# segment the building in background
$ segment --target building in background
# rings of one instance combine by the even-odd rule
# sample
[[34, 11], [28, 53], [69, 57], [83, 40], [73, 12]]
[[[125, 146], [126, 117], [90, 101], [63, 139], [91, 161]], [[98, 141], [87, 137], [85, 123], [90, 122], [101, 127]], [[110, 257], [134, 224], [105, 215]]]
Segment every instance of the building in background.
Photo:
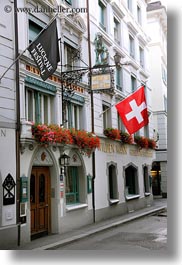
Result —
[[163, 197], [167, 197], [167, 17], [166, 8], [162, 5], [160, 1], [156, 1], [148, 4], [147, 9], [147, 15], [148, 35], [150, 36], [151, 40], [149, 44], [150, 58], [150, 68], [151, 66], [150, 75], [150, 81], [152, 89], [152, 108], [153, 112], [154, 132], [154, 136], [158, 141], [158, 147], [156, 150], [156, 159], [153, 165], [152, 171], [153, 185], [153, 195], [162, 195]]

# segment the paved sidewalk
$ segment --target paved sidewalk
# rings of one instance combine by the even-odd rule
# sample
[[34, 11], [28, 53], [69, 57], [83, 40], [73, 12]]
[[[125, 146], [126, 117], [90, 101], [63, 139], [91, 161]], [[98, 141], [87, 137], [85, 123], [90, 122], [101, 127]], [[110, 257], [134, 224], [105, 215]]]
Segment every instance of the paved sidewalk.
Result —
[[167, 199], [161, 198], [157, 198], [153, 200], [153, 205], [147, 208], [140, 209], [140, 210], [110, 219], [105, 220], [100, 222], [98, 222], [88, 225], [76, 230], [71, 231], [67, 233], [61, 234], [57, 234], [51, 235], [34, 240], [28, 243], [18, 247], [18, 246], [13, 250], [47, 250], [55, 247], [58, 246], [64, 245], [77, 240], [87, 237], [91, 235], [108, 229], [114, 227], [118, 226], [122, 224], [142, 217], [148, 215], [154, 214], [157, 212], [163, 211], [167, 210]]

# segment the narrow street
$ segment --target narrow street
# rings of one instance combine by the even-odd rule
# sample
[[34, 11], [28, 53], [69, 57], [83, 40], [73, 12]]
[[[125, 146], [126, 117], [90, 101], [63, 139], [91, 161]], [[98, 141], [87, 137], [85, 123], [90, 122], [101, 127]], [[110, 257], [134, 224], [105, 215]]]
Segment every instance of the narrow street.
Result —
[[80, 240], [70, 244], [58, 247], [51, 249], [70, 250], [117, 250], [128, 251], [133, 250], [146, 251], [150, 251], [157, 250], [167, 254], [167, 213], [163, 213], [157, 215], [145, 217], [117, 227], [94, 235], [82, 240]]

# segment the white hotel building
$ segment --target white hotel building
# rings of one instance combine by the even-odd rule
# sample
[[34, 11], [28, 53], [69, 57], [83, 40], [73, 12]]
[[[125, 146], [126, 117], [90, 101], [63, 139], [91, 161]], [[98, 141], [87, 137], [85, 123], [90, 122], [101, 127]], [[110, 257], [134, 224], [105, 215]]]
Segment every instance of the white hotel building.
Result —
[[[141, 84], [145, 86], [149, 116], [149, 125], [141, 129], [137, 134], [143, 136], [153, 138], [153, 130], [151, 94], [152, 89], [148, 81], [150, 77], [148, 46], [149, 39], [147, 35], [146, 9], [148, 1], [141, 0], [135, 1], [114, 0], [116, 1], [95, 0], [89, 1], [90, 35], [88, 36], [87, 19], [87, 14], [59, 14], [56, 19], [59, 38], [61, 38], [62, 64], [73, 64], [70, 57], [77, 49], [81, 50], [81, 59], [75, 63], [78, 68], [89, 64], [88, 37], [90, 40], [92, 66], [96, 65], [95, 45], [94, 41], [97, 33], [101, 34], [104, 46], [109, 55], [109, 64], [113, 65], [115, 52], [119, 53], [121, 57], [121, 63], [130, 62], [115, 70], [114, 75], [115, 82], [113, 90], [102, 93], [94, 93], [94, 132], [100, 138], [101, 144], [100, 149], [95, 149], [95, 170], [94, 193], [91, 185], [93, 173], [92, 158], [81, 154], [77, 147], [70, 145], [65, 146], [57, 145], [40, 146], [32, 137], [31, 122], [47, 124], [62, 124], [62, 93], [60, 81], [60, 64], [52, 77], [43, 82], [40, 77], [38, 70], [27, 50], [20, 58], [20, 116], [21, 126], [20, 149], [20, 176], [24, 189], [20, 189], [20, 195], [26, 195], [20, 197], [20, 215], [17, 219], [21, 222], [21, 244], [39, 236], [55, 233], [62, 233], [92, 223], [94, 213], [96, 222], [100, 220], [127, 213], [152, 205], [153, 198], [150, 177], [151, 164], [155, 159], [155, 151], [151, 149], [140, 149], [135, 145], [122, 144], [118, 141], [108, 139], [103, 133], [104, 129], [111, 127], [125, 130], [114, 106], [102, 114], [104, 110], [123, 99], [138, 88]], [[65, 104], [64, 115], [68, 121], [64, 126], [82, 130], [91, 131], [91, 107], [88, 80], [88, 76], [84, 75], [81, 82], [77, 84], [75, 92], [70, 101]], [[35, 13], [18, 12], [19, 30], [19, 52], [21, 53], [44, 27], [54, 15], [53, 13]], [[3, 182], [5, 176], [10, 172], [16, 183], [15, 170], [15, 150], [7, 150], [0, 135], [1, 146], [0, 155], [5, 159], [0, 164], [0, 181]], [[0, 197], [0, 235], [3, 228], [9, 229], [10, 221], [16, 227], [16, 204], [5, 206]], [[56, 7], [56, 1], [31, 1], [22, 0], [18, 2], [19, 7]], [[65, 152], [70, 158], [70, 163], [63, 178], [60, 175], [59, 157]], [[58, 1], [64, 7], [86, 7], [86, 1], [65, 1]], [[14, 83], [10, 84], [7, 77], [14, 72], [11, 70], [2, 81], [11, 90]], [[10, 169], [6, 162], [9, 158], [9, 151], [13, 155]], [[11, 149], [15, 143], [15, 136], [11, 136]], [[3, 96], [0, 89], [0, 104]], [[5, 19], [2, 25], [8, 26]], [[13, 29], [10, 33], [10, 40], [13, 35]], [[0, 105], [0, 114], [4, 113]], [[12, 61], [3, 63], [7, 66]], [[2, 17], [6, 15], [1, 9]], [[2, 133], [5, 129], [2, 125], [1, 121]], [[7, 136], [10, 129], [6, 129]], [[7, 151], [7, 160], [4, 158]], [[14, 240], [9, 237], [9, 242]], [[14, 135], [15, 131], [10, 131]], [[93, 208], [93, 199], [95, 204]], [[0, 242], [0, 246], [4, 243]]]

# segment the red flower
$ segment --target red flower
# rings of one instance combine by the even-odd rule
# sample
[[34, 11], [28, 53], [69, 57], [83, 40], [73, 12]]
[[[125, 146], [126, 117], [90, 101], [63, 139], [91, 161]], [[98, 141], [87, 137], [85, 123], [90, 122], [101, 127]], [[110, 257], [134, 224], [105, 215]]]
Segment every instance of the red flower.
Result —
[[114, 140], [118, 139], [119, 141], [120, 137], [120, 130], [112, 128], [108, 128], [104, 130], [104, 135], [113, 140]]
[[155, 149], [156, 147], [156, 143], [154, 139], [148, 139], [148, 147], [152, 149]]
[[134, 139], [136, 144], [141, 148], [148, 148], [148, 139], [142, 136], [135, 136]]
[[93, 149], [101, 147], [100, 146], [100, 142], [99, 138], [91, 133], [87, 132], [83, 130], [81, 131], [72, 129], [71, 131], [67, 129], [61, 127], [57, 125], [48, 125], [50, 126], [44, 125], [39, 124], [37, 125], [33, 125], [32, 128], [32, 134], [37, 142], [38, 142], [45, 145], [49, 143], [73, 144], [77, 145], [82, 151], [88, 155], [90, 155]]

